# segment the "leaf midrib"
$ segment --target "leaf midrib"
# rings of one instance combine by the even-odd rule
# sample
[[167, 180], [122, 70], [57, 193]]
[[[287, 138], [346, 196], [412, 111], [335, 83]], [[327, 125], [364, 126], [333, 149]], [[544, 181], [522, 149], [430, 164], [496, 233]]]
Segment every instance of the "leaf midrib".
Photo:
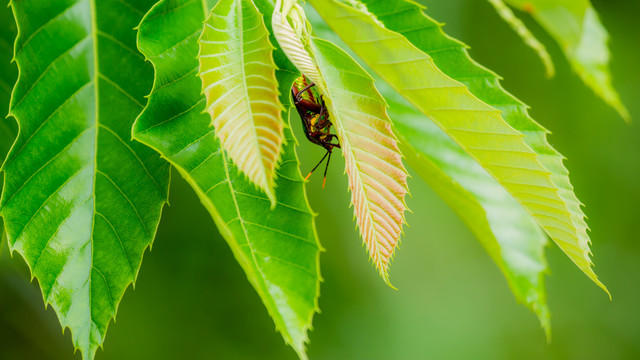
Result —
[[238, 25], [238, 33], [240, 41], [240, 50], [239, 55], [242, 72], [242, 80], [241, 80], [244, 91], [244, 99], [246, 103], [248, 114], [250, 121], [250, 125], [253, 136], [254, 147], [257, 152], [259, 165], [261, 169], [260, 175], [263, 179], [265, 185], [268, 189], [270, 186], [267, 176], [267, 170], [264, 164], [262, 151], [258, 139], [258, 134], [257, 134], [255, 121], [251, 104], [251, 100], [249, 96], [247, 83], [245, 55], [246, 55], [244, 45], [244, 15], [242, 7], [242, 0], [235, 0], [237, 9]]
[[[105, 282], [105, 286], [109, 291], [109, 297], [112, 304], [112, 308], [115, 309], [111, 296], [109, 287], [104, 276], [94, 265], [94, 244], [95, 222], [97, 210], [96, 206], [97, 202], [95, 193], [98, 173], [98, 146], [100, 127], [100, 123], [99, 118], [100, 114], [99, 107], [99, 69], [98, 36], [96, 6], [95, 0], [89, 0], [90, 4], [91, 18], [91, 34], [93, 42], [94, 71], [93, 75], [95, 103], [95, 115], [94, 162], [94, 167], [92, 188], [93, 208], [90, 243], [91, 249], [91, 271], [97, 270], [102, 276]], [[93, 303], [92, 293], [93, 295], [93, 282], [89, 274], [89, 319], [94, 322], [92, 307]], [[90, 344], [91, 342], [91, 333], [94, 327], [91, 327], [89, 333]]]

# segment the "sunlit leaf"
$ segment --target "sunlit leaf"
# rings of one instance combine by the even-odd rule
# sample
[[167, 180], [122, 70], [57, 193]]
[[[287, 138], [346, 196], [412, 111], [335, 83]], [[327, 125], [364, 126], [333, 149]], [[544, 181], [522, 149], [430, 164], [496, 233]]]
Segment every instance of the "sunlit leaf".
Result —
[[[201, 93], [202, 86], [198, 74], [198, 41], [208, 9], [202, 3], [184, 0], [158, 2], [140, 24], [138, 42], [139, 48], [155, 67], [156, 79], [148, 104], [134, 125], [134, 137], [155, 149], [174, 165], [195, 191], [215, 222], [267, 309], [286, 342], [292, 346], [301, 358], [306, 358], [304, 346], [313, 315], [316, 310], [319, 291], [319, 248], [313, 215], [306, 198], [303, 179], [300, 173], [294, 147], [296, 142], [289, 129], [285, 129], [286, 144], [276, 180], [276, 206], [272, 210], [270, 200], [258, 189], [231, 163], [216, 138], [209, 115], [205, 113], [206, 99]], [[289, 109], [291, 105], [289, 97], [291, 85], [299, 74], [278, 50], [275, 57], [280, 92], [280, 101]], [[266, 0], [255, 1], [262, 14], [270, 14], [272, 7]], [[270, 17], [265, 15], [265, 23], [270, 26]]]
[[547, 237], [534, 220], [510, 194], [472, 158], [431, 121], [408, 104], [390, 89], [382, 92], [390, 105], [390, 114], [398, 131], [402, 135], [401, 146], [409, 164], [439, 195], [461, 218], [480, 241], [488, 253], [504, 274], [517, 300], [523, 303], [534, 311], [546, 332], [550, 335], [550, 318], [547, 304], [544, 277], [547, 272], [547, 265], [544, 255], [544, 248], [547, 242]]
[[80, 350], [85, 359], [91, 359], [104, 340], [107, 328], [127, 287], [136, 280], [145, 249], [152, 243], [168, 191], [169, 167], [152, 149], [130, 140], [133, 121], [142, 108], [152, 80], [152, 69], [136, 50], [134, 29], [147, 6], [144, 1], [125, 3], [118, 1], [38, 1], [25, 0], [11, 2], [19, 30], [14, 56], [21, 73], [12, 95], [10, 113], [18, 120], [20, 132], [4, 166], [5, 186], [1, 204], [11, 251], [18, 251], [26, 261], [32, 275], [38, 279], [46, 304], [50, 304], [56, 312], [62, 326], [71, 330], [74, 346]]
[[221, 0], [213, 9], [204, 26], [204, 30], [199, 40], [200, 48], [199, 58], [203, 92], [207, 99], [207, 111], [211, 116], [216, 135], [232, 161], [247, 175], [249, 179], [265, 192], [274, 207], [276, 202], [274, 190], [276, 166], [281, 156], [284, 123], [281, 117], [282, 107], [278, 98], [278, 86], [275, 75], [275, 65], [272, 54], [273, 47], [269, 41], [269, 33], [266, 28], [262, 17], [251, 0]]
[[610, 56], [608, 45], [609, 35], [602, 24], [596, 11], [591, 5], [589, 0], [505, 0], [505, 2], [519, 9], [530, 13], [554, 38], [559, 43], [573, 68], [587, 85], [617, 111], [626, 120], [630, 120], [630, 115], [613, 87], [609, 68]]
[[307, 25], [300, 7], [294, 7], [290, 13], [293, 22], [297, 30], [276, 10], [274, 14], [274, 29], [276, 37], [291, 60], [301, 70], [315, 66], [318, 70], [307, 75], [320, 88], [339, 139], [345, 160], [354, 211], [361, 234], [372, 260], [387, 283], [389, 262], [400, 238], [406, 209], [404, 198], [407, 192], [407, 174], [402, 163], [402, 157], [386, 111], [386, 103], [376, 89], [371, 78], [350, 56], [330, 42], [308, 37], [308, 33], [304, 31]]
[[[544, 277], [548, 268], [544, 255], [544, 248], [547, 243], [547, 237], [534, 220], [512, 196], [468, 154], [431, 121], [381, 80], [376, 78], [376, 85], [389, 105], [389, 115], [400, 138], [399, 145], [408, 163], [417, 173], [460, 217], [475, 235], [506, 277], [517, 300], [533, 310], [538, 317], [545, 331], [550, 335], [550, 318], [547, 303]], [[338, 44], [343, 43], [314, 11], [307, 11], [315, 33]]]
[[[413, 105], [432, 120], [477, 161], [520, 202], [557, 244], [586, 275], [606, 290], [593, 271], [584, 216], [568, 179], [568, 173], [562, 164], [562, 157], [546, 142], [546, 130], [526, 116], [526, 106], [501, 89], [496, 75], [470, 61], [462, 44], [445, 36], [437, 23], [426, 17], [419, 6], [412, 2], [401, 0], [365, 0], [369, 10], [349, 6], [334, 0], [312, 0], [310, 1], [331, 27], [372, 69]], [[478, 98], [496, 106], [490, 106]], [[499, 110], [504, 110], [504, 118]]]
[[550, 56], [545, 47], [530, 31], [519, 18], [517, 18], [511, 9], [501, 0], [488, 0], [491, 5], [496, 9], [496, 11], [504, 21], [508, 23], [517, 34], [521, 37], [525, 44], [534, 50], [542, 61], [545, 68], [547, 77], [553, 77], [555, 73], [554, 65]]

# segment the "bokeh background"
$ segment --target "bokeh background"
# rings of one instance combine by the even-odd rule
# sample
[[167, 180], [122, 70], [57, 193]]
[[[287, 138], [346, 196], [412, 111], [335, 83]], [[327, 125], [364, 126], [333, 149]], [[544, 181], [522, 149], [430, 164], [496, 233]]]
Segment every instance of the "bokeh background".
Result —
[[[406, 218], [410, 224], [390, 272], [398, 292], [384, 285], [370, 263], [354, 227], [342, 162], [335, 156], [326, 188], [321, 190], [321, 176], [314, 177], [307, 187], [313, 209], [321, 215], [316, 219], [321, 242], [327, 251], [320, 256], [324, 280], [320, 301], [322, 313], [315, 316], [308, 356], [313, 360], [359, 359], [640, 359], [640, 21], [640, 2], [633, 0], [593, 0], [612, 37], [613, 69], [615, 84], [632, 115], [634, 123], [626, 124], [573, 75], [556, 44], [532, 21], [520, 14], [538, 37], [547, 44], [559, 71], [554, 79], [546, 80], [541, 63], [484, 0], [422, 0], [431, 16], [446, 24], [445, 31], [472, 46], [471, 56], [503, 76], [505, 87], [532, 107], [532, 117], [554, 132], [549, 141], [566, 157], [577, 195], [587, 206], [596, 271], [613, 295], [613, 302], [591, 282], [552, 244], [547, 251], [551, 272], [548, 278], [548, 299], [552, 314], [553, 338], [549, 345], [534, 315], [515, 300], [498, 269], [456, 215], [416, 176], [410, 183], [413, 196], [407, 203], [414, 212]], [[178, 174], [174, 172], [170, 207], [166, 207], [153, 250], [146, 254], [135, 290], [128, 289], [120, 306], [116, 323], [110, 326], [103, 351], [98, 352], [96, 359], [297, 359], [293, 351], [286, 346], [202, 205]], [[0, 261], [0, 359], [80, 359], [80, 353], [73, 353], [69, 331], [62, 335], [53, 310], [44, 310], [42, 298], [34, 282], [30, 284], [27, 268], [19, 257], [11, 259], [5, 250]], [[300, 150], [304, 170], [313, 166], [323, 151], [303, 141]], [[294, 127], [299, 139], [303, 138], [300, 128]]]

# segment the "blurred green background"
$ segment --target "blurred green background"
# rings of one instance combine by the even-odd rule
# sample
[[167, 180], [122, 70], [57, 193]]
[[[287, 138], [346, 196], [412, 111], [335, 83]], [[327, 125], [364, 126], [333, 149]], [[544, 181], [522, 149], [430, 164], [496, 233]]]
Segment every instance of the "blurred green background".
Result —
[[[570, 70], [557, 45], [524, 15], [524, 20], [547, 45], [559, 69], [556, 78], [547, 81], [537, 56], [502, 22], [485, 0], [423, 0], [431, 16], [446, 24], [445, 31], [472, 46], [471, 56], [503, 76], [505, 87], [532, 107], [532, 117], [554, 132], [549, 141], [566, 157], [577, 196], [587, 205], [596, 272], [613, 293], [612, 302], [553, 245], [547, 251], [552, 272], [548, 278], [548, 300], [552, 311], [553, 341], [548, 345], [534, 315], [516, 302], [500, 272], [456, 215], [417, 177], [411, 179], [412, 198], [407, 202], [414, 213], [406, 217], [410, 225], [392, 266], [391, 278], [398, 291], [386, 287], [368, 260], [352, 220], [346, 181], [339, 158], [331, 166], [327, 187], [321, 190], [321, 176], [314, 176], [307, 188], [313, 209], [320, 214], [316, 221], [322, 245], [328, 250], [320, 256], [324, 281], [319, 302], [323, 313], [315, 315], [309, 354], [311, 359], [640, 359], [640, 100], [640, 42], [639, 1], [607, 0], [593, 1], [611, 35], [614, 81], [635, 122], [629, 126], [589, 91]], [[128, 289], [120, 306], [116, 323], [110, 326], [103, 351], [98, 352], [96, 359], [297, 359], [293, 351], [285, 346], [261, 303], [201, 204], [179, 175], [174, 172], [170, 207], [166, 207], [153, 250], [146, 254], [135, 290]], [[52, 309], [45, 310], [38, 287], [29, 281], [27, 268], [18, 256], [11, 260], [5, 250], [0, 261], [0, 359], [80, 359], [80, 353], [73, 354], [69, 331], [63, 336]], [[303, 141], [300, 150], [304, 170], [312, 167], [323, 151]], [[293, 125], [299, 139], [304, 139], [297, 123]]]

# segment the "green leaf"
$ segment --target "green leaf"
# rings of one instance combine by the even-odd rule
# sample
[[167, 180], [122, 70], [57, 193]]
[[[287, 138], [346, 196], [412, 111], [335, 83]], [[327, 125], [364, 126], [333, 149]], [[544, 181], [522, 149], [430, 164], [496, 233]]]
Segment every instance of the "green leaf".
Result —
[[[336, 128], [345, 162], [345, 171], [348, 175], [355, 215], [360, 232], [371, 258], [385, 282], [389, 285], [388, 272], [389, 264], [399, 240], [405, 220], [406, 205], [404, 199], [407, 192], [407, 174], [402, 162], [402, 157], [386, 111], [387, 104], [376, 89], [370, 76], [346, 53], [330, 42], [308, 37], [304, 29], [308, 26], [302, 9], [296, 5], [290, 12], [290, 20], [285, 19], [280, 11], [276, 10], [273, 16], [274, 32], [284, 51], [305, 75], [319, 87], [332, 122]], [[307, 74], [301, 69], [312, 69]]]
[[547, 304], [544, 277], [547, 271], [547, 265], [544, 254], [544, 248], [547, 243], [547, 237], [534, 220], [513, 197], [470, 156], [431, 121], [411, 106], [401, 97], [390, 89], [380, 88], [390, 105], [390, 115], [398, 131], [402, 136], [400, 143], [409, 164], [432, 189], [454, 210], [473, 232], [505, 276], [517, 300], [523, 303], [534, 311], [546, 332], [550, 337], [550, 318]]
[[573, 68], [587, 85], [608, 104], [616, 110], [626, 121], [630, 121], [630, 115], [622, 102], [613, 86], [609, 67], [610, 57], [608, 46], [609, 35], [601, 22], [597, 13], [588, 0], [504, 0], [510, 5], [529, 13], [552, 35], [562, 48], [569, 62]]
[[[0, 6], [0, 166], [15, 139], [16, 130], [15, 121], [4, 116], [8, 113], [11, 91], [17, 78], [17, 70], [15, 64], [11, 63], [13, 52], [13, 45], [17, 32], [15, 22], [10, 8], [4, 6]], [[1, 180], [0, 182], [0, 190], [1, 188]]]
[[[13, 45], [17, 31], [13, 15], [9, 7], [0, 6], [0, 168], [14, 141], [17, 130], [16, 125], [14, 120], [4, 116], [8, 111], [10, 100], [11, 90], [17, 78], [17, 70], [15, 64], [11, 63], [13, 52]], [[0, 220], [0, 259], [6, 243], [6, 236], [3, 223]], [[0, 191], [2, 190], [3, 176], [0, 180]]]
[[488, 0], [490, 4], [494, 7], [496, 11], [504, 21], [508, 23], [512, 28], [521, 38], [525, 43], [528, 46], [534, 50], [542, 61], [545, 68], [547, 77], [553, 77], [555, 74], [554, 66], [550, 56], [545, 47], [530, 31], [519, 18], [517, 18], [511, 9], [501, 0]]
[[[276, 206], [272, 211], [269, 199], [232, 165], [217, 140], [208, 115], [204, 113], [206, 102], [198, 74], [198, 41], [208, 9], [202, 3], [187, 0], [158, 2], [145, 17], [139, 27], [138, 46], [155, 67], [156, 78], [147, 106], [136, 122], [134, 129], [134, 137], [151, 146], [176, 167], [197, 193], [218, 227], [267, 309], [286, 342], [292, 346], [301, 358], [306, 358], [304, 346], [313, 315], [317, 308], [319, 289], [319, 248], [313, 215], [308, 203], [294, 148], [296, 142], [289, 129], [285, 129], [286, 145], [276, 181]], [[289, 109], [291, 105], [289, 97], [292, 82], [299, 75], [280, 51], [276, 51], [275, 62], [280, 70], [276, 73], [280, 86], [280, 101]], [[255, 1], [262, 14], [271, 14], [272, 6], [265, 0]], [[265, 22], [270, 28], [270, 20], [267, 15]]]
[[10, 3], [19, 29], [14, 53], [20, 74], [12, 95], [10, 113], [19, 121], [19, 135], [4, 165], [5, 187], [1, 203], [10, 249], [21, 254], [40, 284], [45, 302], [54, 308], [63, 327], [71, 329], [74, 346], [80, 349], [84, 359], [91, 359], [104, 340], [107, 328], [127, 287], [136, 279], [145, 249], [152, 243], [168, 192], [169, 166], [151, 149], [130, 139], [131, 127], [136, 116], [142, 109], [152, 78], [152, 68], [136, 50], [134, 27], [139, 21], [146, 6], [145, 2], [69, 0], [47, 1], [23, 0]]
[[200, 76], [202, 80], [203, 91], [207, 99], [207, 111], [210, 115], [218, 138], [229, 157], [248, 178], [266, 193], [274, 207], [276, 202], [274, 190], [276, 168], [281, 156], [284, 122], [281, 117], [282, 106], [278, 99], [278, 86], [275, 76], [276, 67], [272, 55], [273, 47], [269, 41], [269, 33], [266, 28], [262, 17], [251, 0], [222, 0], [217, 3], [206, 22], [199, 43]]
[[591, 268], [589, 241], [583, 215], [568, 178], [568, 173], [562, 163], [562, 158], [546, 141], [546, 130], [529, 118], [524, 105], [501, 88], [496, 75], [474, 63], [468, 56], [464, 45], [444, 35], [436, 22], [426, 17], [418, 4], [401, 0], [366, 0], [369, 10], [357, 9], [332, 0], [312, 0], [310, 1], [327, 22], [366, 63], [414, 106], [432, 120], [488, 171], [529, 212], [556, 243], [585, 274], [606, 291]]
[[[400, 147], [409, 164], [417, 173], [460, 217], [477, 237], [483, 246], [504, 274], [517, 300], [533, 310], [538, 317], [549, 338], [550, 336], [550, 318], [546, 298], [544, 279], [548, 267], [544, 255], [544, 248], [547, 243], [547, 237], [534, 220], [514, 198], [469, 155], [430, 120], [413, 107], [403, 98], [380, 79], [375, 79], [377, 87], [389, 104], [389, 114], [396, 128], [395, 134], [403, 134], [399, 141]], [[309, 18], [316, 33], [322, 37], [340, 42], [337, 37], [319, 17], [312, 11]]]

